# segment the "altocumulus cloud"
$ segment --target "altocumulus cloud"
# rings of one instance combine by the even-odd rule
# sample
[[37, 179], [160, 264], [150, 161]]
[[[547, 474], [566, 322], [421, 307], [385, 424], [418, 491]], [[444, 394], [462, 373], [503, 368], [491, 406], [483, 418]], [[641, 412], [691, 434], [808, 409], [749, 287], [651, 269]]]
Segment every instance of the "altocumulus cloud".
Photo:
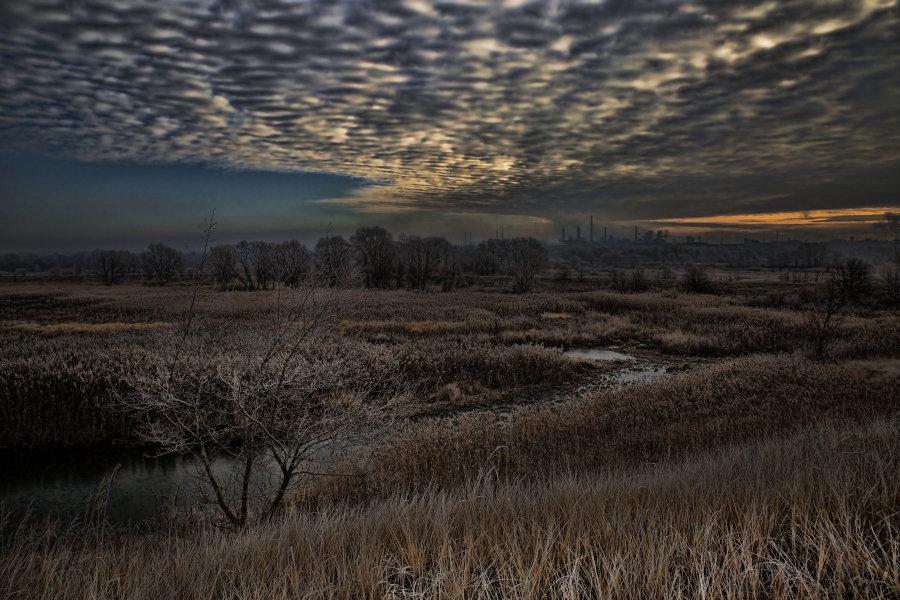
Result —
[[283, 1], [102, 0], [65, 2], [18, 0], [0, 8], [0, 133], [5, 150], [49, 151], [85, 161], [200, 162], [230, 168], [334, 172], [381, 182], [334, 201], [359, 211], [531, 215], [536, 221], [588, 210], [618, 220], [670, 219], [777, 211], [895, 205], [900, 167], [900, 45], [897, 2], [886, 0], [738, 1], [734, 0], [456, 1], [403, 0]]

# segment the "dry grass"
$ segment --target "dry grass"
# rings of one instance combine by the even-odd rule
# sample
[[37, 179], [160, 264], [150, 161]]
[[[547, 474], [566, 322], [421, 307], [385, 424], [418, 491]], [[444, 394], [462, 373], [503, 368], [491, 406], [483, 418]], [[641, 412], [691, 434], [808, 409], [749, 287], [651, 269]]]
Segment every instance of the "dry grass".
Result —
[[336, 505], [233, 535], [208, 527], [182, 535], [129, 536], [122, 539], [45, 531], [19, 532], [0, 558], [0, 596], [12, 599], [160, 598], [459, 599], [599, 599], [886, 598], [900, 595], [900, 484], [890, 474], [900, 472], [900, 423], [880, 420], [863, 427], [828, 428], [777, 441], [733, 448], [681, 462], [667, 461], [635, 470], [546, 475], [528, 480], [497, 482], [487, 474], [450, 490], [429, 489], [416, 496], [392, 496], [365, 506]]
[[176, 326], [172, 323], [156, 321], [143, 323], [55, 323], [51, 324], [19, 323], [10, 324], [4, 327], [14, 331], [47, 335], [72, 334], [109, 334], [113, 333], [150, 331], [172, 329]]
[[373, 321], [369, 322], [349, 321], [342, 321], [339, 328], [343, 333], [350, 334], [375, 331], [386, 332], [400, 332], [412, 335], [441, 335], [455, 332], [466, 331], [470, 329], [469, 323], [465, 322], [445, 321]]
[[[547, 347], [623, 343], [697, 356], [753, 353], [651, 385], [637, 386], [559, 404], [515, 409], [504, 421], [489, 413], [420, 423], [398, 433], [366, 463], [336, 466], [350, 473], [365, 469], [371, 477], [323, 478], [281, 520], [230, 535], [207, 523], [144, 535], [119, 535], [104, 529], [20, 529], [0, 551], [0, 598], [210, 598], [483, 599], [884, 598], [900, 596], [900, 483], [890, 474], [900, 472], [900, 380], [895, 362], [878, 359], [900, 354], [900, 318], [880, 311], [847, 316], [831, 355], [859, 359], [849, 366], [811, 362], [794, 351], [804, 344], [803, 314], [782, 308], [748, 306], [745, 298], [662, 293], [620, 294], [596, 291], [515, 296], [471, 290], [452, 294], [352, 291], [353, 316], [301, 351], [305, 360], [334, 364], [334, 394], [345, 387], [379, 391], [382, 373], [421, 391], [422, 412], [437, 404], [456, 407], [576, 380], [584, 366]], [[188, 289], [61, 288], [0, 296], [0, 345], [0, 447], [107, 442], [127, 438], [132, 423], [110, 406], [109, 395], [177, 334], [161, 324], [180, 322], [187, 304]], [[275, 292], [201, 294], [197, 331], [227, 350], [245, 345], [247, 335], [261, 335], [275, 308]]]
[[502, 476], [517, 477], [568, 469], [591, 470], [600, 467], [629, 466], [794, 431], [830, 420], [864, 422], [878, 415], [900, 414], [900, 398], [896, 393], [900, 378], [888, 376], [873, 379], [860, 371], [829, 364], [819, 364], [794, 355], [757, 355], [678, 375], [664, 382], [631, 387], [557, 405], [526, 407], [513, 413], [511, 423], [498, 422], [493, 415], [469, 415], [450, 421], [421, 424], [407, 430], [376, 456], [377, 469], [389, 489], [400, 486], [452, 485], [467, 479], [486, 465], [493, 465]]
[[[353, 320], [335, 323], [328, 343], [307, 349], [312, 355], [352, 354], [350, 377], [357, 377], [401, 363], [401, 372], [423, 391], [422, 404], [437, 402], [445, 408], [488, 405], [526, 386], [551, 386], [578, 381], [583, 374], [554, 348], [621, 345], [691, 356], [729, 356], [762, 352], [790, 352], [807, 347], [803, 314], [793, 309], [748, 307], [744, 297], [679, 294], [669, 291], [622, 295], [606, 291], [552, 292], [518, 295], [472, 290], [443, 294], [348, 290]], [[0, 447], [108, 443], [128, 439], [128, 420], [109, 406], [109, 393], [139, 367], [147, 351], [182, 322], [189, 303], [190, 288], [69, 285], [6, 287], [0, 298], [0, 346]], [[245, 331], [264, 331], [277, 308], [278, 292], [215, 292], [204, 289], [198, 299], [198, 330], [239, 337]], [[829, 351], [833, 359], [900, 356], [900, 321], [895, 313], [874, 311], [847, 316]]]

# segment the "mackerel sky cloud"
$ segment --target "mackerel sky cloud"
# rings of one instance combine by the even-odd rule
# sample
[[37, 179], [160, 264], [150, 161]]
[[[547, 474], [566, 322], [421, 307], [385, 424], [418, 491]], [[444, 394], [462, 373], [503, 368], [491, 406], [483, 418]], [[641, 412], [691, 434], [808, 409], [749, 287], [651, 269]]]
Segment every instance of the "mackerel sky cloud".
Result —
[[[352, 0], [324, 2], [285, 1], [93, 0], [4, 2], [0, 14], [0, 151], [88, 163], [206, 165], [214, 168], [344, 175], [366, 182], [330, 196], [302, 200], [312, 213], [357, 214], [359, 222], [441, 215], [484, 215], [485, 222], [508, 217], [550, 235], [561, 221], [592, 213], [604, 221], [647, 225], [699, 221], [717, 216], [835, 210], [833, 223], [860, 222], [858, 218], [840, 220], [840, 211], [881, 210], [900, 205], [900, 10], [896, 1], [564, 0], [541, 2], [508, 1]], [[13, 203], [11, 188], [0, 188], [0, 205]]]

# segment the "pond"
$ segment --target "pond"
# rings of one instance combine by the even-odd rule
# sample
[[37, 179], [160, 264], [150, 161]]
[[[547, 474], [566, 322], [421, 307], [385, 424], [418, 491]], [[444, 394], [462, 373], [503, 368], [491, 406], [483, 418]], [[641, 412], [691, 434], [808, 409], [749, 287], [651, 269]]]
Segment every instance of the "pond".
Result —
[[[14, 526], [27, 516], [38, 522], [48, 517], [64, 522], [88, 519], [99, 498], [105, 497], [102, 513], [110, 524], [117, 526], [151, 524], [164, 515], [196, 508], [217, 509], [203, 502], [200, 491], [202, 465], [197, 454], [155, 456], [139, 450], [107, 449], [103, 452], [69, 452], [33, 457], [0, 457], [5, 466], [0, 476], [0, 500], [8, 526]], [[213, 471], [220, 481], [235, 483], [236, 465], [231, 456], [223, 455], [213, 459]], [[257, 469], [250, 489], [270, 488], [275, 481], [271, 469]], [[329, 461], [324, 452], [320, 460]], [[310, 470], [321, 467], [318, 461]], [[235, 498], [237, 493], [229, 493], [230, 498]]]
[[[38, 520], [50, 517], [65, 521], [87, 519], [101, 490], [108, 488], [104, 511], [109, 522], [115, 525], [126, 525], [154, 520], [174, 505], [181, 510], [198, 500], [196, 475], [200, 463], [195, 455], [171, 455], [154, 457], [137, 450], [108, 450], [104, 452], [61, 452], [55, 456], [43, 455], [34, 459], [20, 456], [15, 462], [7, 458], [0, 480], [0, 502], [10, 523], [18, 523], [26, 514]], [[216, 470], [223, 472], [229, 468], [224, 458], [216, 463]]]

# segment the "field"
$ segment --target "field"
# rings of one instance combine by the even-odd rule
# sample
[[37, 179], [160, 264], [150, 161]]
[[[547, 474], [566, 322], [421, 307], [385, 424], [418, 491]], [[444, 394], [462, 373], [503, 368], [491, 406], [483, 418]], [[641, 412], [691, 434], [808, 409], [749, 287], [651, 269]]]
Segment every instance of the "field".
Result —
[[[146, 448], [171, 440], [146, 426], [165, 409], [133, 400], [150, 396], [169, 363], [181, 365], [165, 378], [165, 390], [207, 389], [219, 402], [253, 386], [267, 401], [210, 413], [209, 431], [227, 431], [221, 449], [245, 457], [247, 421], [258, 422], [273, 405], [283, 412], [263, 433], [278, 440], [286, 423], [333, 423], [365, 406], [371, 436], [354, 431], [346, 452], [319, 467], [328, 474], [297, 477], [267, 519], [250, 501], [245, 523], [182, 513], [145, 533], [118, 530], [103, 524], [18, 526], [7, 521], [0, 565], [0, 595], [13, 598], [161, 597], [458, 598], [800, 598], [889, 597], [900, 593], [900, 484], [889, 474], [900, 471], [900, 319], [895, 311], [870, 304], [846, 305], [827, 318], [820, 281], [754, 273], [745, 277], [717, 276], [716, 294], [686, 293], [671, 280], [653, 280], [642, 293], [615, 291], [615, 281], [542, 279], [533, 294], [511, 294], [490, 278], [451, 293], [347, 289], [225, 291], [181, 285], [157, 287], [21, 283], [0, 286], [0, 451], [12, 461], [90, 448]], [[626, 355], [626, 360], [598, 361], [573, 357], [567, 350], [603, 348]], [[285, 369], [307, 404], [277, 404]], [[277, 385], [266, 352], [283, 359]]]

